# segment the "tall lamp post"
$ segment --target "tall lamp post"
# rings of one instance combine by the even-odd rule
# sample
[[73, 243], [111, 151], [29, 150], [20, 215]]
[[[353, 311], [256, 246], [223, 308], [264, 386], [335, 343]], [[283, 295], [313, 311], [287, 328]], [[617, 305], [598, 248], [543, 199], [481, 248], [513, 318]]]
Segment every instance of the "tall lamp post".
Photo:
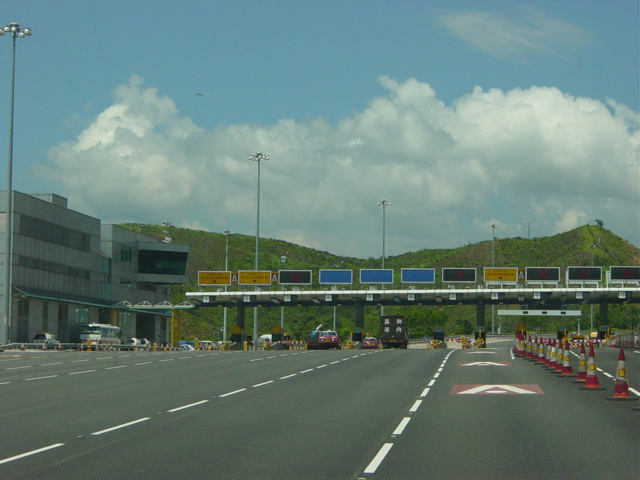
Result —
[[[228, 271], [228, 255], [229, 237], [231, 233], [228, 229], [223, 232], [225, 236], [225, 271]], [[223, 326], [222, 337], [223, 335], [222, 341], [226, 341], [227, 335], [227, 307], [224, 307], [223, 312]], [[225, 291], [227, 290], [227, 286], [225, 284]]]
[[[260, 219], [260, 167], [261, 161], [268, 161], [270, 157], [260, 152], [249, 156], [249, 160], [257, 162], [258, 169], [257, 180], [257, 221], [255, 245], [255, 263], [254, 265], [256, 272], [259, 268], [259, 241]], [[258, 341], [258, 307], [254, 307], [253, 337], [254, 345], [254, 349], [258, 349], [257, 339]]]
[[[492, 267], [495, 267], [495, 231], [497, 227], [497, 225], [493, 224], [489, 227], [492, 229]], [[496, 333], [495, 332], [495, 305], [492, 304], [492, 334]]]
[[[386, 200], [382, 200], [381, 202], [378, 202], [378, 206], [382, 206], [383, 210], [383, 224], [382, 247], [382, 257], [381, 268], [384, 269], [385, 267], [385, 254], [386, 232], [386, 207], [392, 205], [392, 203]], [[381, 310], [380, 308], [381, 315], [384, 315], [384, 305], [381, 305]]]
[[11, 273], [12, 245], [12, 219], [13, 215], [12, 192], [13, 137], [14, 105], [15, 67], [15, 41], [17, 37], [31, 36], [32, 32], [30, 28], [21, 29], [19, 23], [13, 22], [0, 30], [0, 37], [8, 33], [12, 39], [11, 72], [10, 91], [9, 114], [9, 123], [8, 146], [7, 169], [6, 205], [5, 222], [5, 236], [6, 236], [5, 259], [4, 299], [2, 324], [0, 326], [0, 344], [8, 343], [11, 314], [11, 290], [12, 277]]

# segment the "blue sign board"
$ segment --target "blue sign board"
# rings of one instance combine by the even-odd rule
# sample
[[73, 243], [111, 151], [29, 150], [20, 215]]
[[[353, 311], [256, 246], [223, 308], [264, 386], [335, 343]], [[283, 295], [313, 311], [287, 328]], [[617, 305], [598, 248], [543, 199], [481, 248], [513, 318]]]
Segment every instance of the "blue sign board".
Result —
[[393, 269], [360, 269], [360, 284], [388, 284], [393, 283]]
[[435, 283], [435, 269], [427, 268], [402, 268], [401, 273], [401, 283]]
[[319, 269], [319, 284], [353, 284], [353, 270]]

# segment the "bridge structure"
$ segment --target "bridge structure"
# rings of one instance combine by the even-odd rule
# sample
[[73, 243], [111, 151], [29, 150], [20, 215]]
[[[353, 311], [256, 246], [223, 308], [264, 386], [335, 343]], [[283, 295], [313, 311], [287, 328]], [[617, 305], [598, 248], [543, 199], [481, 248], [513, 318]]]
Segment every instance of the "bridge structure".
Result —
[[[236, 309], [236, 325], [243, 333], [245, 325], [245, 308], [250, 307], [288, 307], [355, 306], [355, 329], [364, 328], [364, 307], [369, 306], [427, 306], [476, 305], [476, 327], [484, 328], [486, 306], [518, 305], [517, 314], [522, 315], [572, 316], [570, 305], [598, 304], [600, 308], [600, 325], [608, 325], [608, 304], [640, 303], [640, 267], [611, 267], [603, 277], [602, 267], [567, 267], [563, 286], [560, 281], [560, 267], [484, 268], [484, 283], [477, 283], [476, 269], [462, 268], [442, 268], [441, 279], [446, 288], [434, 288], [424, 284], [435, 284], [435, 269], [402, 269], [401, 282], [404, 288], [386, 287], [393, 282], [393, 270], [364, 269], [360, 271], [360, 288], [353, 288], [353, 270], [322, 270], [318, 271], [319, 287], [313, 288], [311, 271], [293, 271], [199, 272], [200, 287], [214, 287], [209, 291], [187, 292], [186, 297], [197, 307], [230, 307]], [[226, 287], [235, 283], [238, 289], [232, 291]]]

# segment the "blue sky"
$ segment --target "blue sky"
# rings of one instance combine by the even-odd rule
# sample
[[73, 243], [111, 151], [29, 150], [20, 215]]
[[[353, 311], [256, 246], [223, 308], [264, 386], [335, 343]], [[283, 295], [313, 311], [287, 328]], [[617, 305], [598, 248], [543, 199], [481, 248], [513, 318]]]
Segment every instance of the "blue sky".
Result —
[[[14, 21], [33, 30], [33, 37], [17, 40], [16, 105], [14, 147], [14, 189], [25, 192], [53, 192], [69, 198], [69, 207], [110, 222], [172, 223], [176, 226], [255, 235], [256, 165], [246, 157], [261, 150], [272, 157], [261, 168], [261, 234], [351, 257], [381, 256], [382, 198], [393, 203], [386, 211], [386, 254], [393, 255], [425, 248], [454, 247], [491, 238], [490, 224], [498, 224], [497, 237], [552, 235], [599, 219], [616, 234], [640, 246], [640, 168], [638, 163], [640, 86], [639, 10], [638, 1], [322, 1], [23, 1], [4, 4], [2, 25]], [[7, 112], [11, 39], [0, 37], [0, 111]], [[0, 117], [0, 159], [6, 156], [6, 121]], [[0, 185], [7, 183], [1, 168]]]

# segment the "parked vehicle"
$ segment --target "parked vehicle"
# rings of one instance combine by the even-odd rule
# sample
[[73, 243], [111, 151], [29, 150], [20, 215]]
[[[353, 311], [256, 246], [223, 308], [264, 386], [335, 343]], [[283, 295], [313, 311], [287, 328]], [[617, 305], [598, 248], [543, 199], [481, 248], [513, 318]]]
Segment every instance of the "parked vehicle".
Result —
[[48, 333], [46, 332], [40, 331], [35, 333], [33, 340], [34, 344], [42, 345], [42, 348], [47, 349], [56, 349], [60, 347], [60, 342], [56, 339], [54, 335]]
[[80, 335], [80, 339], [81, 343], [85, 344], [89, 341], [92, 347], [99, 345], [112, 345], [121, 344], [121, 332], [119, 327], [111, 325], [101, 324], [86, 324], [81, 326]]
[[381, 316], [380, 321], [380, 341], [383, 349], [394, 348], [399, 348], [406, 349], [408, 343], [406, 325], [406, 318], [403, 316]]
[[318, 349], [332, 349], [330, 348], [340, 349], [341, 347], [340, 339], [335, 331], [321, 331], [318, 340]]
[[374, 337], [366, 337], [362, 342], [362, 349], [378, 349], [378, 340]]

